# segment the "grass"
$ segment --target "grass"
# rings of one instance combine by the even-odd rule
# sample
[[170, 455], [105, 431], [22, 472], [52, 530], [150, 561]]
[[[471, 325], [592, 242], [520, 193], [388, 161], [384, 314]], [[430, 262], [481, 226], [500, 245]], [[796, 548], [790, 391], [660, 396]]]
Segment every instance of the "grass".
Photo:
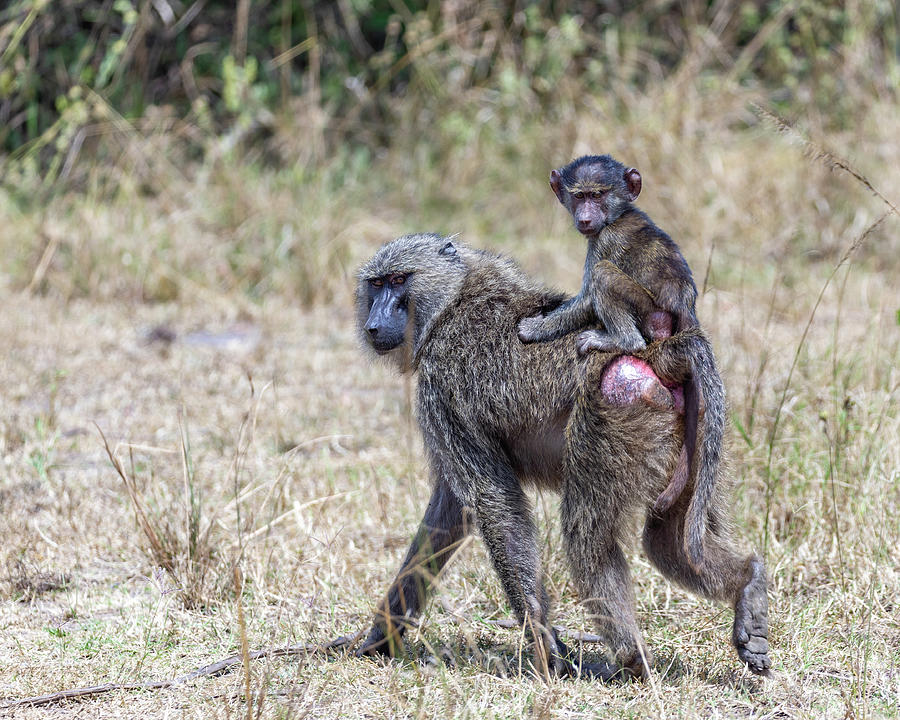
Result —
[[[618, 686], [540, 679], [518, 669], [521, 635], [492, 623], [510, 612], [478, 539], [468, 545], [444, 576], [420, 630], [410, 638], [413, 660], [382, 665], [341, 656], [261, 660], [238, 672], [155, 692], [128, 691], [41, 709], [17, 709], [15, 717], [360, 717], [744, 717], [875, 718], [900, 716], [897, 602], [900, 487], [898, 220], [856, 177], [809, 154], [810, 146], [843, 157], [893, 205], [900, 201], [900, 122], [890, 99], [869, 98], [851, 132], [811, 112], [798, 124], [803, 142], [753, 112], [758, 92], [696, 75], [607, 98], [595, 96], [554, 123], [531, 119], [500, 132], [492, 104], [474, 99], [456, 109], [464, 119], [482, 103], [463, 140], [452, 122], [379, 154], [345, 151], [319, 164], [269, 165], [224, 154], [179, 166], [179, 147], [166, 132], [137, 128], [120, 165], [89, 167], [82, 192], [42, 196], [27, 173], [0, 193], [3, 304], [0, 429], [0, 697], [16, 698], [98, 683], [170, 678], [250, 647], [323, 642], [364, 627], [398, 565], [429, 493], [422, 448], [410, 411], [410, 384], [359, 354], [352, 325], [353, 271], [382, 241], [411, 230], [459, 231], [468, 243], [509, 252], [540, 279], [574, 291], [579, 282], [583, 246], [545, 185], [549, 169], [587, 150], [608, 151], [640, 168], [647, 184], [640, 203], [681, 245], [703, 290], [697, 312], [714, 340], [731, 400], [734, 514], [742, 541], [767, 554], [775, 677], [764, 682], [743, 673], [728, 641], [731, 613], [670, 586], [631, 548], [639, 619], [659, 662], [651, 682]], [[556, 622], [572, 631], [589, 631], [569, 584], [551, 495], [535, 498]], [[292, 142], [299, 127], [288, 124], [271, 142]]]

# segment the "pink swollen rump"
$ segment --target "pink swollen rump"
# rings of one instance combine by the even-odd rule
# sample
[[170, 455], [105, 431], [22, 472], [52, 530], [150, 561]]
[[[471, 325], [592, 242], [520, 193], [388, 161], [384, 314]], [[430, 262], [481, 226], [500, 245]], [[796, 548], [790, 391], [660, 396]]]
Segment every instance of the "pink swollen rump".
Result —
[[627, 406], [641, 400], [655, 408], [673, 410], [681, 414], [684, 410], [684, 398], [681, 386], [667, 388], [655, 373], [649, 364], [638, 358], [631, 356], [620, 356], [611, 362], [604, 371], [601, 381], [601, 394], [613, 406]]

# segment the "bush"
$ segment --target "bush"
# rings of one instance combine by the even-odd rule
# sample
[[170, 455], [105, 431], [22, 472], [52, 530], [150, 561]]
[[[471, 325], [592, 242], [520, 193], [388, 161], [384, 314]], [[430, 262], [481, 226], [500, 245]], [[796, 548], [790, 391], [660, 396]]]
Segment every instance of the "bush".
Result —
[[815, 101], [825, 107], [856, 102], [858, 86], [883, 94], [898, 86], [897, 12], [887, 0], [849, 7], [837, 0], [746, 2], [727, 15], [714, 2], [569, 2], [500, 3], [351, 0], [340, 2], [281, 0], [214, 2], [112, 0], [17, 0], [0, 17], [0, 150], [40, 155], [44, 167], [73, 144], [102, 133], [113, 118], [147, 119], [149, 107], [165, 106], [195, 129], [244, 133], [272, 125], [272, 111], [295, 112], [298, 98], [325, 113], [329, 148], [348, 141], [378, 146], [390, 143], [398, 116], [418, 104], [430, 107], [472, 91], [493, 93], [502, 101], [527, 101], [551, 112], [555, 104], [621, 86], [638, 87], [690, 64], [694, 70], [733, 73], [740, 81], [768, 86], [782, 103]]

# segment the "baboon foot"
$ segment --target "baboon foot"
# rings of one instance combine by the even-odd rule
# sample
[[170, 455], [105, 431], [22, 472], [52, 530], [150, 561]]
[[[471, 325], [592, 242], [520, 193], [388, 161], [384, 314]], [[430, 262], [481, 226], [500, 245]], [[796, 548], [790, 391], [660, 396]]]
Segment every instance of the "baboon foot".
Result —
[[647, 362], [632, 356], [620, 356], [611, 362], [604, 371], [601, 381], [601, 394], [613, 406], [630, 406], [640, 400], [657, 409], [672, 410], [677, 407], [673, 393], [666, 389]]
[[605, 352], [611, 352], [622, 351], [622, 348], [616, 347], [607, 341], [602, 334], [593, 331], [586, 331], [579, 334], [576, 340], [576, 349], [579, 356], [584, 355], [592, 351]]
[[556, 677], [568, 677], [573, 675], [575, 671], [574, 665], [568, 658], [568, 649], [560, 642], [556, 651], [551, 652], [548, 659], [548, 671], [551, 676]]
[[768, 675], [771, 662], [768, 652], [768, 623], [767, 619], [768, 603], [766, 591], [766, 576], [765, 569], [761, 561], [754, 557], [750, 562], [751, 577], [739, 594], [735, 607], [735, 616], [733, 630], [733, 641], [740, 659], [745, 663], [752, 672], [761, 675]]
[[595, 330], [588, 330], [579, 334], [576, 340], [576, 349], [579, 355], [584, 355], [591, 351], [606, 352], [622, 352], [629, 353], [636, 352], [645, 348], [646, 344], [639, 338], [635, 341], [630, 343], [626, 342], [614, 342], [607, 333], [602, 333]]
[[520, 321], [518, 327], [518, 336], [521, 342], [525, 343], [529, 343], [537, 341], [541, 338], [541, 331], [543, 326], [544, 318], [543, 314], [537, 316], [525, 318]]
[[583, 662], [579, 665], [573, 663], [570, 674], [572, 677], [610, 682], [642, 681], [647, 679], [649, 672], [644, 664], [621, 666], [603, 661], [597, 662]]
[[569, 649], [561, 640], [557, 640], [559, 650], [565, 665], [565, 670], [558, 675], [607, 682], [621, 682], [633, 680], [645, 680], [648, 676], [648, 670], [639, 654], [634, 660], [621, 665], [615, 664], [605, 661], [587, 662], [579, 658], [579, 654]]
[[545, 610], [537, 596], [532, 594], [527, 594], [524, 599], [527, 609], [524, 620], [525, 627], [531, 637], [533, 652], [533, 662], [535, 670], [541, 675], [547, 678], [555, 676], [566, 676], [569, 672], [569, 664], [567, 659], [568, 649], [559, 637], [555, 629], [547, 623]]
[[610, 663], [601, 661], [592, 663], [583, 662], [579, 665], [573, 666], [572, 677], [591, 680], [598, 680], [602, 682], [627, 681], [634, 678], [634, 675], [628, 670]]

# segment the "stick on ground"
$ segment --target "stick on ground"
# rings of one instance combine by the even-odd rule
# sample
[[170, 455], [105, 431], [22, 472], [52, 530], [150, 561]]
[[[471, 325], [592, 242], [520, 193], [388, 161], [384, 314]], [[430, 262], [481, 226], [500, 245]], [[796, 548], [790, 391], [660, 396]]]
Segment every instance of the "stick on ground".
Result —
[[[216, 662], [204, 666], [172, 679], [139, 683], [108, 683], [100, 685], [73, 689], [1, 703], [0, 709], [8, 709], [17, 707], [46, 705], [66, 700], [93, 696], [117, 690], [152, 690], [163, 689], [185, 683], [197, 678], [224, 674], [243, 662], [242, 654], [238, 653]], [[249, 652], [248, 656], [250, 660], [265, 658], [335, 652], [353, 646], [365, 632], [360, 631], [349, 636], [342, 636], [325, 644], [301, 644], [283, 647], [270, 648]]]
[[[221, 660], [201, 667], [173, 679], [136, 683], [109, 683], [93, 686], [72, 689], [0, 703], [0, 709], [9, 709], [17, 707], [48, 705], [66, 700], [90, 697], [118, 690], [155, 690], [167, 688], [182, 684], [197, 678], [214, 676], [226, 673], [243, 662], [242, 653], [237, 653]], [[323, 644], [302, 644], [271, 648], [248, 652], [248, 660], [254, 660], [263, 658], [332, 653], [346, 649], [356, 644], [366, 631], [362, 630], [348, 636], [342, 636]], [[589, 633], [570, 632], [556, 625], [557, 632], [582, 643], [594, 643], [603, 641], [600, 637]], [[510, 619], [488, 620], [487, 623], [503, 628], [520, 627], [517, 621]], [[454, 618], [454, 622], [459, 622], [461, 618]]]

